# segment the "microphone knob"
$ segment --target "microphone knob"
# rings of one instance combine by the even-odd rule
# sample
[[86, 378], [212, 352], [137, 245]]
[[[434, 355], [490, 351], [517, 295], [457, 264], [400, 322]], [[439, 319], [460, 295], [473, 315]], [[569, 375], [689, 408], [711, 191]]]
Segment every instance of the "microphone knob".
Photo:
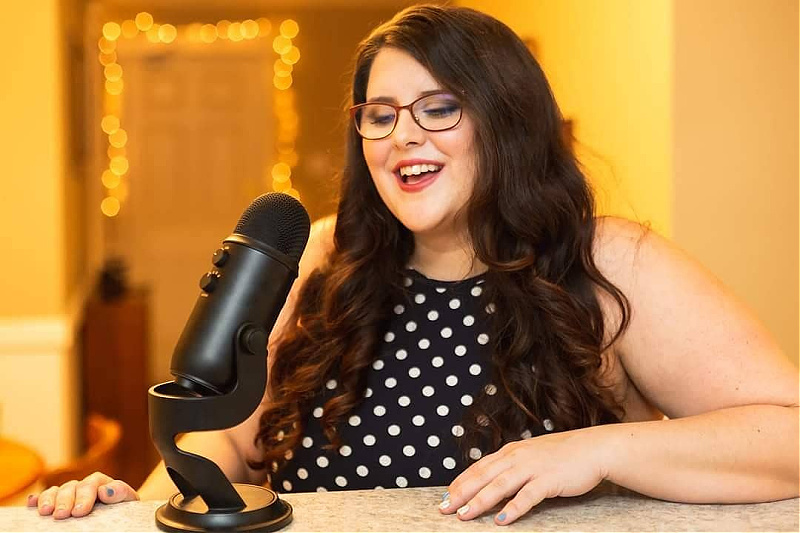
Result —
[[228, 251], [223, 248], [218, 248], [214, 253], [212, 258], [212, 262], [216, 267], [222, 267], [227, 261], [229, 257]]
[[201, 289], [205, 292], [208, 293], [212, 292], [216, 287], [218, 283], [219, 277], [219, 273], [215, 271], [212, 271], [205, 274], [201, 279], [199, 284]]
[[262, 329], [254, 327], [248, 327], [243, 333], [241, 338], [242, 344], [245, 350], [254, 355], [266, 353], [266, 348], [268, 340], [267, 333]]

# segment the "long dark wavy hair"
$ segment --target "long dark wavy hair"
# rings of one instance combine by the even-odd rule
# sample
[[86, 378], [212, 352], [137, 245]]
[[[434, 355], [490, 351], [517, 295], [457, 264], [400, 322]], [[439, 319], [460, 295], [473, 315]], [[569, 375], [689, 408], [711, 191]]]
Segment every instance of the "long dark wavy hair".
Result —
[[[593, 194], [562, 134], [562, 117], [541, 68], [521, 40], [505, 24], [477, 11], [461, 7], [417, 6], [406, 9], [373, 31], [358, 47], [352, 89], [352, 103], [364, 103], [371, 66], [380, 49], [390, 46], [412, 55], [447, 90], [462, 97], [464, 110], [474, 122], [477, 166], [474, 189], [463, 212], [477, 260], [487, 266], [483, 295], [496, 306], [491, 318], [492, 382], [498, 384], [496, 394], [479, 396], [465, 415], [463, 449], [479, 444], [491, 452], [549, 418], [556, 431], [618, 421], [623, 411], [601, 379], [602, 353], [627, 327], [630, 310], [626, 297], [595, 267], [592, 250], [595, 227]], [[264, 449], [263, 460], [250, 463], [253, 468], [278, 467], [300, 440], [312, 403], [329, 378], [337, 381], [335, 393], [324, 406], [321, 424], [333, 447], [341, 445], [336, 427], [362, 400], [369, 372], [386, 328], [393, 302], [406, 296], [402, 280], [414, 247], [413, 235], [390, 212], [380, 198], [366, 165], [360, 136], [350, 124], [333, 248], [326, 264], [312, 273], [302, 287], [292, 319], [277, 345], [269, 382], [271, 403], [261, 417], [256, 443]], [[606, 292], [619, 309], [619, 329], [607, 336], [597, 291]]]

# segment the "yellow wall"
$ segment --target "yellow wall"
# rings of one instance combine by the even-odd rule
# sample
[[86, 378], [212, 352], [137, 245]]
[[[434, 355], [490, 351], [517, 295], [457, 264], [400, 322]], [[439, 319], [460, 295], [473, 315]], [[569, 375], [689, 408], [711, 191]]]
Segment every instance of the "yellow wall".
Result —
[[670, 143], [671, 121], [670, 107], [671, 89], [671, 4], [666, 0], [631, 1], [626, 0], [507, 0], [502, 2], [483, 0], [465, 0], [457, 3], [481, 10], [502, 20], [524, 38], [533, 38], [537, 45], [537, 56], [549, 80], [563, 114], [575, 121], [574, 132], [579, 142], [578, 155], [595, 187], [601, 212], [623, 215], [641, 222], [651, 222], [653, 228], [666, 236], [672, 233], [672, 177]]
[[0, 157], [2, 176], [2, 193], [0, 197], [0, 241], [6, 246], [0, 283], [0, 316], [49, 315], [63, 312], [65, 305], [63, 222], [64, 137], [63, 132], [62, 77], [57, 9], [57, 0], [31, 0], [23, 2], [5, 2], [3, 7], [4, 28], [0, 35]]

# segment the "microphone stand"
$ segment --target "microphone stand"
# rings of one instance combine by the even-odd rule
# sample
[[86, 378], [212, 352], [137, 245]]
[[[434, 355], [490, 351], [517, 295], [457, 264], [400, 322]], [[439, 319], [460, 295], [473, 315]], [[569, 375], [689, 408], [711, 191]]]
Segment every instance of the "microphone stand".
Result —
[[235, 336], [235, 368], [238, 382], [230, 392], [222, 395], [205, 395], [180, 384], [183, 378], [153, 386], [148, 391], [149, 416], [151, 437], [166, 465], [167, 471], [179, 491], [156, 511], [156, 524], [162, 531], [273, 531], [289, 524], [292, 519], [292, 507], [271, 490], [260, 486], [230, 482], [216, 463], [206, 458], [179, 449], [175, 442], [176, 436], [182, 433], [223, 429], [242, 423], [255, 409], [262, 399], [266, 383], [266, 355], [267, 333], [256, 325], [248, 323], [241, 326]]

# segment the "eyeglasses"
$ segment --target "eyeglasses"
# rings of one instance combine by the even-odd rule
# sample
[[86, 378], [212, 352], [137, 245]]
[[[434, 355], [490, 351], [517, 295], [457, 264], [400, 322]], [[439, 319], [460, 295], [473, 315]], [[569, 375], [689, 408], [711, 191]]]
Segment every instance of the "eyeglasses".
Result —
[[350, 108], [350, 112], [358, 132], [365, 140], [378, 140], [389, 136], [394, 130], [397, 124], [400, 111], [406, 109], [410, 112], [415, 122], [424, 130], [433, 132], [447, 130], [453, 128], [460, 122], [462, 115], [462, 104], [452, 95], [443, 91], [423, 96], [405, 106], [399, 106], [388, 103], [374, 102], [355, 105]]

